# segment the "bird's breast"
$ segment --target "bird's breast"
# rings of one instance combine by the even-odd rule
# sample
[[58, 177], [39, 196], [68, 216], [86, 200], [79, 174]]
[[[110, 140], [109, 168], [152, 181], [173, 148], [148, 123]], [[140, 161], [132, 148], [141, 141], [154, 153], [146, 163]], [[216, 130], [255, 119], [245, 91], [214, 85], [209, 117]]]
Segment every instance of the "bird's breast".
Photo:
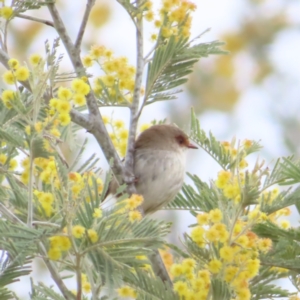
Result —
[[174, 151], [138, 149], [135, 154], [135, 165], [134, 170], [137, 181], [136, 186], [137, 192], [143, 195], [144, 199], [143, 208], [146, 213], [152, 212], [157, 210], [168, 203], [169, 201], [173, 200], [176, 195], [179, 191], [183, 182], [185, 170], [185, 153], [182, 151], [174, 152]]

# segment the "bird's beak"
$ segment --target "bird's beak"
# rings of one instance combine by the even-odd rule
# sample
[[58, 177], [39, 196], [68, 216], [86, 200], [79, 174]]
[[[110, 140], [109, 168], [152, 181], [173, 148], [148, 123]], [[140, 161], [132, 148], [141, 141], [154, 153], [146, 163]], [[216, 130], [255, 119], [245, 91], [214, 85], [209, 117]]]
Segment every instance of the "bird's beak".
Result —
[[189, 142], [187, 146], [187, 148], [196, 149], [198, 149], [198, 147], [193, 144]]

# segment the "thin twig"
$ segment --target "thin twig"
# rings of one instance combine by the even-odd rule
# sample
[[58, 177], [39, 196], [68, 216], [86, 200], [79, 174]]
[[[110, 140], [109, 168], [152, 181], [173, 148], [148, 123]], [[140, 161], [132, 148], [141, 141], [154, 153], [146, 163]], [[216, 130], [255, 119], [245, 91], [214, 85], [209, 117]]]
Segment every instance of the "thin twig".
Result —
[[88, 0], [86, 6], [86, 7], [82, 21], [80, 27], [75, 44], [75, 48], [80, 52], [80, 48], [85, 30], [90, 13], [94, 4], [95, 4], [95, 0]]
[[[136, 193], [134, 182], [134, 174], [133, 170], [134, 162], [134, 149], [137, 127], [139, 117], [138, 115], [140, 96], [144, 66], [143, 51], [143, 20], [142, 16], [138, 16], [136, 22], [136, 41], [137, 59], [136, 68], [135, 85], [132, 104], [130, 107], [130, 124], [128, 142], [127, 151], [125, 161], [125, 181], [128, 186], [128, 190], [129, 194]], [[139, 5], [139, 1], [137, 1], [137, 5]], [[144, 213], [142, 210], [141, 212], [143, 215]]]
[[33, 21], [44, 24], [49, 26], [54, 27], [54, 26], [53, 22], [46, 20], [40, 19], [32, 16], [28, 16], [23, 14], [17, 14], [16, 17]]
[[34, 159], [32, 154], [33, 152], [32, 147], [29, 148], [31, 148], [30, 159], [29, 175], [28, 190], [28, 209], [27, 226], [30, 228], [32, 228], [33, 216], [33, 177], [34, 173], [33, 169], [34, 165]]
[[88, 278], [89, 283], [91, 284], [92, 300], [97, 300], [97, 286], [95, 284], [93, 275], [92, 270], [92, 266], [90, 266], [89, 262], [86, 257], [83, 257], [83, 262], [84, 268]]
[[72, 294], [67, 288], [62, 279], [53, 262], [49, 260], [49, 259], [47, 256], [47, 252], [43, 243], [41, 242], [40, 241], [39, 246], [40, 250], [44, 256], [43, 260], [47, 267], [50, 272], [52, 278], [61, 292], [65, 298], [67, 300], [76, 300], [75, 295]]
[[77, 300], [81, 300], [82, 294], [82, 281], [81, 268], [80, 263], [81, 265], [81, 256], [78, 254], [76, 254], [76, 273], [77, 289]]
[[8, 217], [12, 219], [14, 221], [16, 221], [23, 225], [27, 225], [14, 214], [9, 210], [1, 203], [0, 204], [0, 211]]

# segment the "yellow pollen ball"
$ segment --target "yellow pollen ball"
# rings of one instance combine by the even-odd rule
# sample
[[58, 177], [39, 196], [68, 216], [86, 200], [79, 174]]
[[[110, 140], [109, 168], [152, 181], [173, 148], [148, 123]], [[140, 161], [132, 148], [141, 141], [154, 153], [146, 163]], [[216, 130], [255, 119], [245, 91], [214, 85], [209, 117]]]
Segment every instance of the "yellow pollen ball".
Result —
[[30, 75], [28, 68], [24, 67], [19, 67], [15, 72], [16, 79], [20, 81], [26, 81], [29, 77], [29, 73]]

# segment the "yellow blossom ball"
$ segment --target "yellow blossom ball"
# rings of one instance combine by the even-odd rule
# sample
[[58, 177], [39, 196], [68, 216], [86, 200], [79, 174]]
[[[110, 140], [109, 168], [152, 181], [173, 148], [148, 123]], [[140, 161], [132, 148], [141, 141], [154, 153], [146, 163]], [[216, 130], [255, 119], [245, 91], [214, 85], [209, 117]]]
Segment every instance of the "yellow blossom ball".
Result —
[[82, 62], [85, 67], [91, 67], [93, 65], [94, 61], [92, 56], [88, 55], [82, 58]]
[[29, 59], [30, 62], [32, 66], [36, 66], [41, 62], [42, 58], [39, 54], [32, 54]]
[[52, 260], [57, 260], [61, 258], [62, 254], [60, 249], [58, 248], [50, 248], [48, 252], [48, 257]]
[[187, 283], [182, 281], [178, 281], [174, 283], [173, 286], [174, 291], [175, 291], [181, 296], [185, 296], [186, 292], [187, 294], [188, 287]]
[[90, 293], [91, 291], [91, 284], [88, 282], [83, 282], [82, 287], [82, 288], [85, 294], [86, 293]]
[[69, 102], [65, 100], [60, 100], [62, 101], [58, 101], [56, 108], [58, 112], [62, 114], [66, 113], [67, 114], [69, 113], [71, 109], [71, 105], [70, 102]]
[[10, 19], [13, 14], [13, 9], [11, 7], [5, 6], [1, 8], [0, 11], [0, 16], [1, 16], [5, 19], [7, 20]]
[[68, 101], [71, 100], [72, 94], [71, 90], [67, 88], [61, 87], [58, 90], [58, 97], [59, 99]]
[[129, 220], [132, 222], [138, 221], [142, 219], [142, 216], [140, 212], [136, 210], [132, 210], [134, 211], [130, 211], [129, 214]]
[[77, 79], [79, 78], [75, 79], [74, 79], [71, 84], [72, 90], [76, 93], [86, 95], [90, 92], [90, 86], [85, 82], [81, 79]]
[[202, 214], [198, 214], [197, 217], [197, 221], [199, 225], [207, 225], [209, 222], [209, 215], [206, 213], [200, 213]]
[[171, 266], [170, 273], [173, 277], [177, 277], [183, 274], [183, 266], [180, 264], [174, 264]]
[[208, 265], [208, 268], [211, 273], [215, 274], [219, 273], [222, 267], [222, 262], [220, 260], [214, 259], [210, 261]]
[[55, 108], [56, 109], [58, 105], [58, 104], [60, 101], [60, 100], [56, 98], [52, 98], [51, 100], [50, 98], [49, 105], [51, 108]]
[[84, 94], [77, 94], [79, 93], [73, 95], [73, 100], [76, 105], [81, 106], [85, 105], [86, 103], [86, 96], [85, 98]]
[[7, 160], [7, 156], [5, 154], [1, 153], [0, 156], [0, 162], [3, 166], [5, 164]]
[[4, 82], [9, 85], [11, 85], [15, 84], [16, 79], [15, 76], [12, 71], [8, 70], [10, 71], [6, 71], [3, 75], [2, 77]]
[[76, 238], [82, 238], [85, 232], [85, 228], [83, 226], [79, 225], [76, 225], [72, 227], [72, 235]]
[[59, 114], [58, 118], [60, 122], [61, 126], [66, 126], [71, 122], [71, 118], [69, 114], [67, 113], [63, 113]]
[[9, 170], [12, 171], [16, 169], [18, 165], [18, 163], [16, 159], [11, 159], [9, 163]]
[[96, 243], [97, 242], [99, 238], [97, 233], [96, 231], [92, 229], [88, 229], [87, 234], [88, 232], [88, 236], [92, 243]]
[[137, 296], [137, 295], [136, 291], [132, 288], [128, 286], [124, 286], [118, 289], [117, 290], [119, 296], [122, 297], [127, 298], [125, 297], [130, 297], [135, 299]]
[[210, 211], [209, 214], [209, 218], [212, 223], [216, 223], [220, 222], [223, 218], [223, 215], [220, 209], [216, 208], [216, 209]]
[[95, 208], [93, 213], [93, 217], [96, 218], [101, 218], [103, 213], [102, 214], [102, 210], [99, 208]]
[[19, 61], [17, 59], [11, 58], [13, 59], [9, 59], [8, 64], [11, 69], [16, 70], [19, 66]]
[[104, 55], [105, 51], [105, 47], [103, 46], [94, 45], [91, 47], [90, 54], [92, 57], [93, 58], [97, 59]]
[[27, 68], [23, 66], [24, 67], [19, 67], [15, 72], [15, 76], [18, 81], [26, 81], [29, 77], [30, 74], [28, 68]]
[[225, 262], [229, 262], [233, 261], [235, 253], [234, 249], [232, 247], [228, 246], [225, 246], [220, 249], [220, 256]]

